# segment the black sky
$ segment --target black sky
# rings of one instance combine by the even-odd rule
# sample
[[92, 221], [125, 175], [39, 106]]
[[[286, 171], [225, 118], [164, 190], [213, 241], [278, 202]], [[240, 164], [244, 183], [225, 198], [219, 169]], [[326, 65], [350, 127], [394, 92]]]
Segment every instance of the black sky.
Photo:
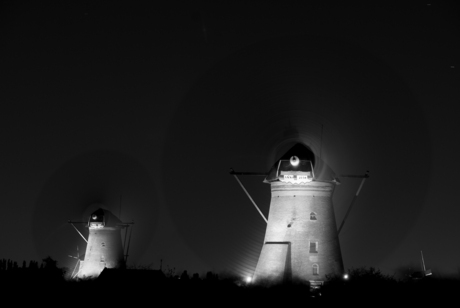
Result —
[[[63, 265], [72, 266], [70, 255], [82, 241], [65, 221], [81, 219], [95, 203], [103, 203], [116, 214], [121, 212], [122, 220], [134, 220], [131, 262], [158, 267], [161, 257], [168, 266], [191, 271], [226, 270], [248, 275], [254, 269], [263, 239], [264, 223], [228, 171], [229, 167], [246, 171], [267, 171], [277, 156], [297, 139], [309, 144], [337, 174], [372, 172], [340, 237], [345, 267], [374, 266], [391, 273], [397, 266], [418, 262], [419, 250], [423, 250], [427, 266], [445, 272], [457, 272], [460, 257], [456, 177], [459, 169], [458, 120], [459, 87], [458, 62], [460, 51], [458, 6], [445, 2], [396, 5], [311, 4], [270, 6], [261, 2], [176, 2], [161, 6], [154, 4], [142, 6], [121, 2], [80, 1], [46, 5], [40, 3], [7, 1], [2, 4], [0, 20], [1, 175], [0, 258], [39, 259], [51, 253]], [[341, 221], [360, 181], [344, 179], [334, 196], [337, 221]], [[267, 215], [270, 195], [269, 187], [258, 178], [242, 179]]]

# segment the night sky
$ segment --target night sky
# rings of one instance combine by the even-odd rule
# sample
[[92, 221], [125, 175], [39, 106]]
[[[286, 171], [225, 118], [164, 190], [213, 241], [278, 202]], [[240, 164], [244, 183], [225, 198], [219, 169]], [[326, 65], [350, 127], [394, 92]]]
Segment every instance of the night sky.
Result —
[[[95, 1], [67, 1], [47, 5], [34, 2], [4, 1], [0, 8], [0, 147], [0, 257], [16, 260], [39, 260], [50, 255], [62, 266], [73, 267], [77, 246], [84, 251], [85, 243], [66, 221], [84, 221], [92, 210], [102, 204], [125, 222], [135, 221], [128, 264], [150, 268], [168, 267], [202, 273], [211, 270], [249, 276], [254, 271], [263, 240], [266, 225], [228, 170], [232, 167], [238, 171], [267, 172], [274, 162], [296, 142], [306, 143], [329, 168], [327, 176], [371, 173], [340, 235], [345, 268], [372, 266], [391, 274], [398, 266], [418, 266], [421, 249], [427, 266], [436, 273], [455, 274], [460, 270], [460, 209], [458, 197], [460, 154], [458, 105], [460, 101], [460, 9], [451, 3], [340, 5], [315, 4], [270, 6], [263, 2], [230, 1], [226, 2], [184, 1], [161, 6]], [[341, 222], [361, 180], [342, 178], [333, 198], [337, 223]], [[270, 187], [259, 177], [240, 177], [267, 217], [270, 199]]]

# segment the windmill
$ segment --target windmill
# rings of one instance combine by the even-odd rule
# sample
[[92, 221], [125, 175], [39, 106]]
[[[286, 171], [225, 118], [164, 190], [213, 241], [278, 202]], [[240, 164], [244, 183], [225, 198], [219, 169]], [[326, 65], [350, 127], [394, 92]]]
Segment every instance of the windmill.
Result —
[[[319, 179], [315, 174], [315, 165], [316, 157], [310, 148], [298, 142], [276, 162], [267, 174], [231, 171], [267, 224], [264, 242], [252, 281], [256, 283], [260, 282], [279, 283], [295, 281], [307, 282], [313, 285], [321, 285], [328, 274], [337, 274], [342, 275], [344, 271], [339, 239], [338, 235], [368, 175], [360, 176], [352, 176], [363, 178], [360, 186], [339, 229], [337, 228], [332, 200], [332, 195], [336, 185], [341, 183], [336, 179], [331, 181]], [[236, 175], [265, 175], [264, 183], [271, 184], [271, 200], [268, 220], [267, 220]]]
[[[128, 233], [128, 227], [133, 223], [124, 223], [108, 210], [99, 208], [90, 215], [86, 226], [89, 230], [89, 235], [87, 241], [75, 226], [75, 222], [69, 221], [69, 222], [83, 238], [87, 243], [84, 261], [80, 260], [79, 255], [77, 264], [79, 269], [75, 274], [76, 266], [71, 278], [97, 278], [104, 268], [125, 268], [127, 261], [132, 231], [132, 229], [127, 243], [126, 240]], [[123, 246], [121, 231], [125, 228], [125, 242]]]
[[[111, 221], [136, 222], [136, 231], [143, 237], [133, 237], [131, 246], [132, 223], [129, 228], [121, 228], [124, 261], [129, 249], [129, 261], [138, 262], [149, 245], [154, 234], [158, 218], [155, 191], [151, 188], [155, 186], [146, 169], [134, 158], [116, 151], [93, 151], [84, 153], [66, 161], [49, 177], [40, 193], [36, 203], [33, 226], [36, 249], [39, 256], [51, 255], [62, 265], [72, 269], [76, 267], [75, 260], [78, 264], [78, 268], [82, 268], [84, 264], [84, 258], [89, 258], [85, 252], [91, 232], [88, 226], [90, 215], [99, 209], [110, 212], [110, 217], [115, 216]], [[80, 262], [73, 258], [69, 258], [68, 255], [76, 256], [75, 246], [79, 247]], [[75, 228], [70, 228], [67, 223], [70, 218]]]

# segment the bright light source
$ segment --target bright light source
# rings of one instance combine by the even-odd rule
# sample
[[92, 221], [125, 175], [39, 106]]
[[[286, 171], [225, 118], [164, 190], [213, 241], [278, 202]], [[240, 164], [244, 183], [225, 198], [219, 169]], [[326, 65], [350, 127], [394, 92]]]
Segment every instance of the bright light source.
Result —
[[248, 277], [245, 278], [246, 283], [251, 283], [252, 279], [252, 278], [248, 276]]
[[290, 162], [292, 166], [296, 166], [298, 165], [300, 161], [298, 157], [297, 156], [293, 156], [290, 158]]
[[343, 277], [345, 280], [348, 280], [349, 276], [348, 274], [344, 274]]

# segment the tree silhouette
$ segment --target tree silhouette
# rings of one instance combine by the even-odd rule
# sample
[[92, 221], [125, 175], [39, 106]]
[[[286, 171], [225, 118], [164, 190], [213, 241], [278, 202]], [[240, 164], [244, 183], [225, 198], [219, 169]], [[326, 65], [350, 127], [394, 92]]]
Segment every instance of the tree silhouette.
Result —
[[186, 270], [184, 270], [180, 277], [181, 280], [184, 281], [189, 281], [189, 279], [190, 279], [188, 274]]

